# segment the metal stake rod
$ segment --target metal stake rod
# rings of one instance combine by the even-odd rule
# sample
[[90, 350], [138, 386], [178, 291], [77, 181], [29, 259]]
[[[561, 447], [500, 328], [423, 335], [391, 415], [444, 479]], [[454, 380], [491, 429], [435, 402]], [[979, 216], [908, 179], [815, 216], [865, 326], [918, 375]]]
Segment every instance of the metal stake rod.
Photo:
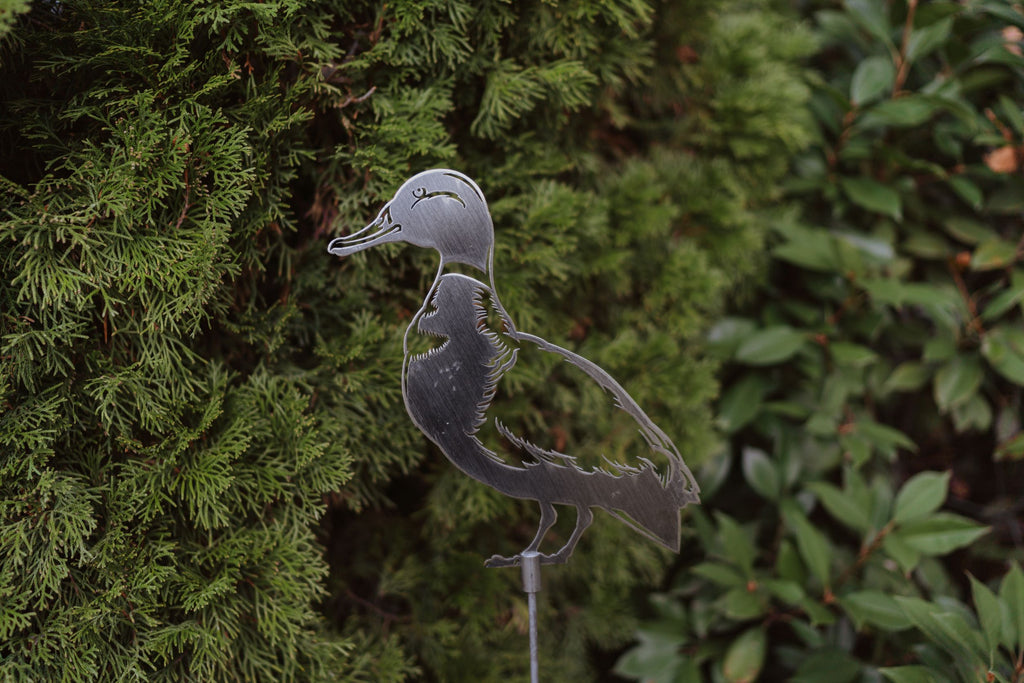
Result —
[[538, 660], [537, 623], [537, 616], [536, 593], [541, 590], [540, 561], [540, 553], [535, 551], [526, 551], [521, 554], [521, 565], [523, 589], [527, 594], [528, 600], [531, 683], [539, 683]]

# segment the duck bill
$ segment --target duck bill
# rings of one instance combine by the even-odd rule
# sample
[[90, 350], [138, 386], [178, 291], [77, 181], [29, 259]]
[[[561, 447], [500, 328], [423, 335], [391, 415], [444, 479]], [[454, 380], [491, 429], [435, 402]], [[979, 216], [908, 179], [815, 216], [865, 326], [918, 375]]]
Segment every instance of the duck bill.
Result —
[[401, 241], [401, 224], [392, 222], [389, 210], [385, 208], [375, 221], [351, 235], [337, 238], [331, 241], [328, 247], [328, 252], [341, 257], [347, 256], [383, 243]]

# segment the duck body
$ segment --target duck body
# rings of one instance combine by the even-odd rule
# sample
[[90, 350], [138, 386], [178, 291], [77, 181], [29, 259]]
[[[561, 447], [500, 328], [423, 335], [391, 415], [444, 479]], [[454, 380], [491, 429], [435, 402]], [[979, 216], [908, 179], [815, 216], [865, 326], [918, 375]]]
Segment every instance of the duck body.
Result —
[[[577, 524], [569, 540], [557, 553], [542, 556], [542, 563], [565, 563], [592, 518], [592, 508], [602, 508], [642, 534], [672, 550], [679, 551], [679, 509], [699, 499], [697, 485], [674, 445], [609, 374], [585, 358], [533, 335], [518, 331], [496, 295], [491, 268], [493, 230], [483, 197], [475, 183], [455, 171], [439, 170], [424, 172], [407, 181], [373, 224], [352, 236], [333, 240], [329, 251], [342, 257], [381, 242], [403, 240], [439, 249], [442, 264], [422, 306], [406, 331], [402, 380], [404, 403], [412, 420], [461, 472], [511, 497], [538, 501], [542, 511], [537, 535], [526, 551], [535, 551], [558, 516], [554, 505], [570, 505], [577, 509]], [[631, 415], [650, 455], [668, 462], [668, 474], [660, 476], [649, 458], [639, 456], [640, 467], [611, 463], [612, 468], [581, 469], [573, 456], [539, 446], [504, 426], [490, 411], [503, 378], [515, 368], [522, 351], [545, 353], [569, 363], [613, 398], [615, 407]], [[509, 464], [478, 438], [485, 425], [500, 434], [507, 449], [518, 453], [522, 465]], [[483, 278], [447, 270], [453, 262], [473, 266]], [[520, 558], [494, 556], [487, 566], [517, 565]], [[434, 238], [421, 235], [424, 222]], [[413, 217], [411, 209], [419, 207], [421, 212]]]

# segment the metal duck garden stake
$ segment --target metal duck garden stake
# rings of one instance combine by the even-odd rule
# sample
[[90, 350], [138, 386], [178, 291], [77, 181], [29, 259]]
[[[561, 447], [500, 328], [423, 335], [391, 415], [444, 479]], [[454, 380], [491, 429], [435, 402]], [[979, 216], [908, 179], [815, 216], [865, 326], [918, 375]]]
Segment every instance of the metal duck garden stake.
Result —
[[[544, 564], [565, 563], [593, 517], [592, 508], [601, 508], [645, 536], [678, 553], [680, 539], [679, 510], [687, 504], [698, 502], [698, 485], [674, 445], [615, 380], [596, 364], [541, 338], [518, 330], [495, 294], [493, 267], [494, 230], [483, 192], [470, 178], [454, 170], [436, 169], [419, 173], [404, 183], [371, 224], [353, 234], [332, 240], [327, 251], [341, 258], [380, 244], [401, 241], [440, 252], [440, 267], [421, 309], [415, 314], [405, 336], [402, 387], [406, 409], [416, 426], [464, 473], [508, 496], [539, 501], [541, 515], [536, 536], [522, 553], [513, 557], [494, 556], [485, 563], [490, 567], [517, 566], [525, 556]], [[520, 349], [529, 345], [570, 362], [614, 398], [615, 406], [632, 417], [648, 449], [637, 467], [615, 463], [588, 471], [577, 466], [575, 457], [538, 446], [494, 420], [494, 427], [525, 459], [522, 467], [509, 465], [477, 438], [500, 383], [515, 368]], [[555, 504], [576, 507], [576, 527], [563, 547], [549, 556], [538, 552], [542, 539], [557, 519]], [[442, 340], [441, 345], [419, 354], [409, 351], [418, 334]], [[660, 475], [647, 454], [668, 464], [664, 475]], [[470, 266], [477, 277], [455, 272], [457, 265]]]

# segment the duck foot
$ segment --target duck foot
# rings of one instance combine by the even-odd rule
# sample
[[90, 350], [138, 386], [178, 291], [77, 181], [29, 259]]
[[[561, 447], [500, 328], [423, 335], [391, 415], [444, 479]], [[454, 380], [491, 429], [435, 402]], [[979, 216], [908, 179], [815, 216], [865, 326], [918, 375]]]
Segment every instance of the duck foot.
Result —
[[[516, 555], [512, 557], [507, 557], [498, 555], [494, 555], [485, 562], [485, 567], [490, 568], [517, 567], [521, 565], [521, 555]], [[568, 560], [570, 553], [563, 553], [561, 551], [552, 555], [540, 554], [540, 562], [542, 565], [563, 564]]]

